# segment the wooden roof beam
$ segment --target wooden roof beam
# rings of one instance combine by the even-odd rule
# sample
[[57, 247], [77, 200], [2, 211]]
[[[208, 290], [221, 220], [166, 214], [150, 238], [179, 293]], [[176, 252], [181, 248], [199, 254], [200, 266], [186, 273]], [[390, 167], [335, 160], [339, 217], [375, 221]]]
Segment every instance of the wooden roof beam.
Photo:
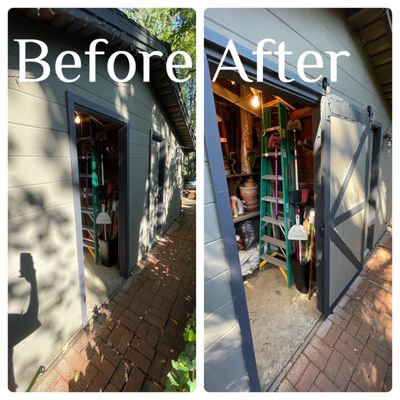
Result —
[[257, 110], [253, 108], [249, 105], [249, 96], [242, 98], [224, 87], [216, 82], [212, 83], [213, 92], [231, 103], [235, 105], [260, 118], [261, 118], [261, 108]]

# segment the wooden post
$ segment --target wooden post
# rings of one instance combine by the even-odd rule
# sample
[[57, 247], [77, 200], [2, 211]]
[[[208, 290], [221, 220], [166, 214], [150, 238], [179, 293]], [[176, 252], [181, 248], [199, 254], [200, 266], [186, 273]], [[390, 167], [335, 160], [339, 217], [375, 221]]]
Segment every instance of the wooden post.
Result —
[[218, 124], [220, 136], [220, 140], [222, 145], [223, 151], [223, 155], [227, 157], [229, 156], [229, 148], [230, 144], [228, 142], [228, 136], [226, 130], [225, 121], [220, 116], [221, 120], [218, 119]]
[[[241, 173], [246, 174], [252, 173], [252, 170], [249, 158], [249, 154], [253, 147], [253, 134], [252, 130], [253, 128], [253, 119], [252, 114], [242, 108], [240, 110], [241, 140], [241, 150], [240, 154], [241, 162]], [[243, 98], [250, 95], [251, 91], [248, 87], [241, 85], [240, 90], [240, 97]]]

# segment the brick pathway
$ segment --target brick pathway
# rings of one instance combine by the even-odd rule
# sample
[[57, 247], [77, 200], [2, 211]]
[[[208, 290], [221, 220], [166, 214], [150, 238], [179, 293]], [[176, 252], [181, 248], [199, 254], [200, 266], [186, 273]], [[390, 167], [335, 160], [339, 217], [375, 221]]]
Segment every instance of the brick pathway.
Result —
[[392, 266], [391, 241], [391, 236], [388, 232], [368, 260], [362, 273], [356, 280], [335, 308], [333, 313], [320, 326], [278, 387], [278, 391], [286, 392], [295, 391], [322, 391], [326, 392], [337, 391], [389, 391], [392, 386]]
[[167, 374], [171, 367], [171, 360], [177, 358], [184, 346], [182, 335], [188, 316], [193, 311], [195, 304], [195, 202], [183, 198], [183, 214], [180, 218], [180, 223], [175, 223], [165, 236], [153, 247], [149, 255], [139, 263], [134, 275], [127, 280], [117, 294], [109, 303], [102, 306], [97, 317], [88, 329], [82, 329], [69, 347], [36, 382], [33, 391], [51, 391], [56, 392], [79, 391], [93, 392], [102, 391], [163, 391]]

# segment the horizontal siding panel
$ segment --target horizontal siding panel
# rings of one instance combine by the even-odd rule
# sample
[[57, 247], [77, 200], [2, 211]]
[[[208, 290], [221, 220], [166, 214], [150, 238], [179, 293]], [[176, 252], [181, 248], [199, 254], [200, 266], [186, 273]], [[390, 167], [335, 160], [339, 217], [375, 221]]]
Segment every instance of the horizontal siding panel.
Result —
[[[381, 92], [378, 86], [371, 85], [371, 77], [370, 62], [354, 33], [338, 10], [328, 9], [324, 9], [313, 12], [307, 9], [299, 9], [294, 10], [276, 9], [271, 10], [272, 14], [281, 20], [282, 25], [282, 29], [292, 29], [296, 35], [301, 36], [306, 39], [307, 43], [312, 43], [315, 48], [323, 55], [326, 50], [338, 52], [342, 50], [346, 50], [350, 52], [352, 56], [341, 58], [338, 66], [339, 72], [344, 73], [365, 88], [370, 91], [370, 95], [379, 97]], [[294, 49], [297, 58], [302, 51], [298, 49]], [[307, 24], [304, 24], [304, 20], [311, 21]], [[328, 72], [329, 65], [327, 64], [326, 72]]]
[[204, 204], [209, 204], [215, 202], [214, 190], [212, 185], [212, 181], [210, 171], [210, 167], [207, 161], [204, 164]]
[[68, 134], [57, 131], [26, 126], [18, 124], [9, 124], [8, 139], [8, 152], [9, 156], [35, 156], [39, 157], [48, 156], [57, 157], [70, 157], [70, 151], [69, 138]]
[[[88, 57], [82, 53], [88, 50], [89, 43], [85, 43], [85, 39], [77, 41], [75, 35], [66, 35], [64, 31], [52, 28], [43, 24], [37, 25], [35, 21], [29, 20], [21, 16], [13, 16], [13, 22], [10, 26], [9, 31], [8, 43], [9, 52], [17, 56], [18, 52], [18, 44], [10, 39], [21, 38], [26, 38], [28, 33], [36, 39], [42, 40], [48, 45], [49, 51], [49, 55], [52, 59], [53, 63], [58, 54], [62, 52], [67, 48], [78, 53], [82, 54], [81, 62], [83, 68], [88, 69]], [[126, 96], [134, 96], [135, 92], [139, 92], [145, 89], [146, 85], [143, 81], [140, 75], [140, 70], [137, 71], [137, 80], [133, 87], [132, 82], [126, 83], [115, 83], [109, 76], [107, 70], [107, 57], [98, 57], [96, 67], [96, 78], [106, 80], [112, 85], [118, 86], [118, 90]], [[143, 93], [139, 101], [144, 105], [153, 103], [153, 99], [151, 93]], [[76, 72], [65, 70], [64, 72], [67, 77], [72, 77], [76, 75]], [[24, 26], [24, 33], [20, 34], [17, 29], [14, 33], [15, 27]], [[96, 81], [93, 85], [97, 85]]]
[[[103, 88], [102, 93], [111, 93], [113, 97], [106, 100], [111, 102], [106, 108], [116, 105], [117, 109], [126, 103], [131, 114], [130, 117], [134, 124], [135, 129], [140, 129], [144, 134], [151, 128], [157, 130], [165, 135], [169, 140], [176, 141], [170, 126], [168, 126], [168, 122], [160, 108], [149, 85], [143, 82], [139, 71], [136, 73], [135, 78], [128, 83], [122, 83], [116, 84], [108, 75], [106, 62], [106, 58], [98, 57], [96, 67], [96, 73], [99, 81], [92, 83], [88, 83], [87, 77], [83, 75], [77, 84], [68, 84], [68, 89], [75, 93], [74, 88], [76, 85], [78, 91], [82, 89], [88, 93], [89, 90], [96, 97], [99, 86]], [[81, 54], [82, 66], [83, 74], [87, 74], [88, 68], [87, 56], [83, 56], [83, 52], [87, 50], [84, 41], [80, 43], [74, 40], [74, 36], [69, 36], [60, 31], [41, 25], [40, 28], [34, 25], [29, 25], [29, 21], [22, 17], [17, 16], [15, 19], [21, 21], [21, 23], [15, 22], [9, 26], [24, 26], [24, 32], [22, 35], [17, 32], [13, 32], [10, 27], [9, 38], [26, 37], [27, 32], [32, 31], [31, 36], [45, 41], [49, 48], [49, 57], [54, 61], [56, 56], [67, 48], [75, 51]], [[18, 50], [16, 43], [9, 40], [10, 52], [16, 57]], [[10, 65], [10, 73], [13, 74], [13, 65]], [[15, 69], [13, 79], [15, 81], [17, 69]], [[15, 57], [14, 67], [18, 68]], [[145, 119], [149, 122], [144, 124]]]
[[[135, 99], [138, 93], [136, 81], [141, 78], [135, 77], [128, 87], [119, 86], [115, 81], [105, 79], [99, 72], [101, 69], [101, 62], [99, 63], [100, 57], [98, 59], [96, 82], [94, 83], [89, 82], [89, 70], [88, 65], [82, 63], [82, 67], [79, 71], [65, 70], [66, 77], [74, 78], [78, 73], [82, 76], [75, 82], [68, 84], [73, 92], [77, 92], [84, 90], [97, 97], [99, 96], [98, 87], [103, 88], [104, 99], [126, 112], [126, 105], [129, 104], [133, 108], [131, 112], [140, 118], [149, 119], [144, 116], [150, 115], [153, 103], [145, 105]], [[65, 100], [65, 83], [60, 81], [54, 71], [55, 59], [58, 53], [54, 51], [54, 47], [49, 45], [49, 54], [45, 57], [51, 68], [50, 76], [45, 81], [23, 83], [19, 82], [12, 76], [9, 80], [10, 87], [15, 89], [19, 86], [21, 90], [42, 98], [44, 92], [50, 101], [59, 102]], [[42, 72], [42, 68], [36, 64], [31, 63], [27, 65], [27, 73], [32, 77], [36, 77], [40, 76]], [[18, 57], [13, 50], [9, 58], [9, 69], [18, 73]], [[87, 59], [86, 55], [81, 59]], [[28, 49], [28, 58], [29, 56], [29, 47]], [[45, 43], [48, 43], [48, 38]]]
[[[145, 186], [133, 185], [131, 185], [130, 195], [128, 200], [128, 204], [132, 207], [132, 209], [136, 208], [136, 207], [145, 207], [147, 203], [147, 191]], [[142, 215], [143, 213], [143, 208], [141, 209]]]
[[23, 215], [44, 210], [69, 203], [73, 204], [73, 198], [72, 183], [68, 181], [66, 182], [61, 182], [40, 184], [27, 187], [20, 187], [8, 189], [8, 200], [9, 204], [8, 213], [9, 218], [12, 218]]
[[128, 123], [130, 124], [129, 137], [129, 145], [132, 145], [149, 146], [149, 139], [150, 125], [143, 131], [139, 130], [136, 125], [135, 122], [137, 122], [133, 119]]
[[45, 240], [49, 239], [47, 233], [53, 229], [58, 227], [58, 234], [62, 236], [69, 231], [70, 225], [75, 223], [73, 204], [69, 203], [64, 205], [44, 210], [18, 217], [10, 219], [8, 227], [9, 241], [9, 247], [14, 247], [18, 248], [19, 244], [24, 243], [35, 238], [39, 241], [43, 240], [42, 245], [47, 245]]
[[131, 180], [131, 185], [133, 188], [134, 193], [135, 191], [136, 186], [145, 188], [147, 190], [149, 183], [149, 174], [144, 170], [138, 171], [133, 168], [131, 170], [132, 175]]
[[71, 162], [69, 158], [65, 157], [9, 157], [9, 179], [8, 183], [10, 188], [24, 186], [60, 182], [70, 182], [66, 184], [71, 185], [72, 176], [71, 173]]
[[[38, 236], [34, 235], [34, 237], [24, 242], [18, 242], [10, 241], [8, 251], [8, 275], [11, 276], [17, 274], [20, 268], [20, 257], [21, 253], [30, 253], [36, 263], [49, 258], [67, 260], [71, 258], [71, 262], [76, 259], [76, 229], [74, 224], [70, 224], [60, 231], [59, 226], [54, 226], [45, 232], [38, 229]], [[72, 248], [73, 253], [70, 252]]]
[[218, 220], [217, 211], [215, 203], [205, 205], [204, 210], [204, 221], [212, 221], [212, 224], [206, 224], [204, 238], [204, 243], [207, 243], [216, 240], [221, 237], [221, 235]]
[[129, 144], [129, 153], [131, 157], [142, 161], [139, 162], [143, 163], [148, 164], [149, 156], [149, 148], [148, 144], [146, 145], [133, 144]]
[[[137, 130], [145, 132], [151, 127], [151, 121], [148, 115], [148, 111], [140, 114], [137, 105], [132, 99], [124, 103], [121, 98], [115, 102], [115, 97], [116, 85], [109, 93], [105, 90], [99, 93], [93, 92], [86, 86], [81, 86], [72, 83], [67, 85], [60, 82], [55, 76], [51, 75], [45, 81], [33, 83], [16, 83], [15, 79], [9, 79], [9, 91], [17, 91], [36, 98], [47, 101], [51, 104], [61, 106], [66, 105], [66, 92], [68, 91], [83, 98], [133, 121]], [[109, 96], [105, 97], [106, 92]], [[66, 129], [69, 129], [66, 124]]]
[[238, 323], [236, 316], [233, 300], [230, 300], [221, 307], [211, 314], [207, 315], [204, 320], [204, 345], [206, 350], [212, 345], [219, 340], [237, 325]]
[[225, 271], [225, 272], [210, 280], [205, 283], [204, 288], [204, 309], [205, 315], [212, 313], [226, 303], [231, 300], [232, 296], [231, 288], [230, 283], [230, 275], [229, 271]]
[[143, 173], [147, 174], [148, 172], [148, 161], [142, 161], [145, 159], [140, 159], [134, 158], [131, 154], [129, 157], [129, 165], [131, 173], [131, 178], [133, 178], [134, 174], [137, 173]]
[[65, 106], [49, 102], [40, 98], [28, 95], [20, 91], [14, 90], [9, 90], [9, 115], [9, 122], [45, 129], [63, 131], [68, 131], [67, 112]]
[[245, 369], [242, 352], [235, 352], [231, 358], [224, 364], [218, 372], [210, 371], [206, 370], [205, 372], [208, 379], [205, 380], [205, 390], [209, 392], [246, 392], [250, 390], [248, 376]]
[[242, 339], [239, 325], [237, 325], [232, 329], [221, 339], [206, 350], [204, 356], [205, 379], [206, 381], [212, 376], [222, 373], [224, 368], [231, 360], [233, 355], [237, 353], [241, 354], [243, 364], [240, 366], [240, 356], [238, 359], [238, 363], [237, 368], [243, 368], [244, 366], [242, 350]]
[[[39, 261], [32, 254], [33, 263], [33, 267], [36, 272], [36, 276], [40, 303], [39, 306], [39, 313], [46, 319], [45, 312], [51, 311], [52, 305], [56, 306], [55, 301], [62, 295], [68, 296], [66, 288], [70, 285], [72, 298], [77, 298], [78, 304], [80, 303], [78, 294], [79, 288], [78, 279], [78, 266], [69, 260], [75, 261], [74, 256], [75, 250], [73, 244], [67, 244], [63, 253], [65, 255], [69, 254], [68, 261], [49, 256]], [[9, 278], [9, 291], [13, 296], [9, 296], [8, 309], [9, 313], [16, 313], [25, 312], [29, 304], [26, 300], [29, 296], [31, 289], [30, 284], [18, 274]], [[81, 322], [81, 316], [76, 312], [73, 318]], [[49, 293], [53, 293], [54, 297], [49, 296]]]
[[228, 269], [228, 263], [225, 254], [224, 247], [224, 243], [222, 239], [218, 239], [210, 243], [206, 243], [204, 246], [204, 278], [205, 282], [220, 274]]

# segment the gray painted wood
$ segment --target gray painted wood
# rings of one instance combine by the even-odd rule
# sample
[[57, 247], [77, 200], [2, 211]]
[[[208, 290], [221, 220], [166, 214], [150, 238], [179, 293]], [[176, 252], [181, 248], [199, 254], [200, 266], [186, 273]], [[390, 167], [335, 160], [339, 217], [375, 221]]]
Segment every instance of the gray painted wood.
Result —
[[234, 387], [240, 387], [242, 391], [249, 391], [248, 378], [244, 368], [240, 327], [236, 325], [210, 347], [206, 350], [204, 355], [205, 381], [205, 388], [209, 391], [230, 391]]
[[242, 373], [242, 370], [237, 366], [241, 364], [241, 356], [240, 352], [236, 352], [228, 361], [221, 366], [222, 368], [213, 376], [209, 376], [209, 379], [205, 380], [205, 390], [211, 392], [247, 392], [249, 387], [248, 377]]
[[233, 301], [230, 283], [230, 274], [225, 254], [224, 246], [217, 218], [210, 173], [208, 163], [205, 161], [204, 183], [205, 187], [204, 226], [204, 250], [205, 286], [204, 290], [205, 312], [204, 328], [205, 344], [204, 363], [205, 389], [209, 391], [249, 391], [249, 383], [244, 361], [241, 343], [242, 339]]

